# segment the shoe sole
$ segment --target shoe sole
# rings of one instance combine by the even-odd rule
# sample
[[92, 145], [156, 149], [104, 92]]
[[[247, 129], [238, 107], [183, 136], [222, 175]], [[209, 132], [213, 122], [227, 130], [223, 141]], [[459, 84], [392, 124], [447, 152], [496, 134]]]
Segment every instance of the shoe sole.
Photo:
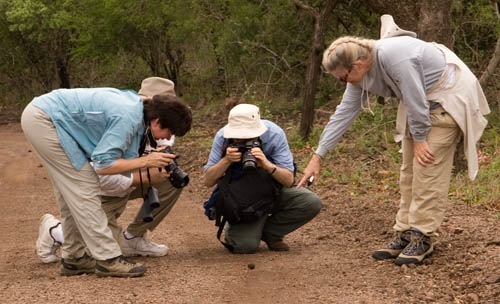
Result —
[[403, 250], [399, 250], [381, 249], [383, 250], [378, 250], [372, 253], [372, 258], [377, 259], [375, 260], [380, 260], [393, 259], [397, 258], [402, 251]]
[[38, 251], [37, 254], [40, 260], [45, 264], [54, 263], [59, 261], [59, 258], [55, 255], [50, 256], [46, 257], [40, 257], [42, 256], [38, 255]]
[[137, 252], [129, 253], [131, 252], [126, 252], [122, 250], [122, 254], [126, 257], [136, 257], [140, 256], [145, 257], [161, 257], [166, 256], [168, 252], [163, 253], [165, 254], [157, 253]]
[[97, 277], [114, 277], [129, 278], [140, 277], [144, 275], [145, 273], [146, 272], [135, 273], [131, 273], [113, 272], [106, 272], [98, 271], [98, 269], [95, 273]]
[[267, 246], [267, 247], [269, 250], [270, 251], [275, 251], [279, 252], [290, 251], [290, 247], [271, 247]]
[[269, 250], [272, 251], [279, 252], [283, 252], [290, 251], [290, 248], [272, 248], [268, 247]]
[[74, 276], [86, 274], [91, 274], [95, 273], [95, 269], [84, 269], [74, 270], [70, 270], [63, 268], [60, 273], [61, 276]]

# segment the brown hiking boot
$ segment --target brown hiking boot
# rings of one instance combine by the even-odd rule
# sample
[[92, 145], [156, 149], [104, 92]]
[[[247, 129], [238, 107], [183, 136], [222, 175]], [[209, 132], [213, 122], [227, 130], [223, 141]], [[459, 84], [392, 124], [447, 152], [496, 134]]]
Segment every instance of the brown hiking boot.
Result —
[[262, 239], [267, 245], [269, 250], [274, 251], [289, 251], [290, 248], [289, 247], [282, 239], [278, 239], [266, 237], [263, 237]]
[[372, 253], [372, 257], [375, 259], [380, 260], [397, 258], [400, 254], [410, 242], [411, 232], [408, 230], [401, 232], [397, 231], [395, 237], [386, 247], [377, 250]]
[[61, 263], [60, 274], [63, 276], [71, 276], [85, 274], [90, 274], [95, 272], [96, 265], [96, 261], [91, 257], [85, 254], [81, 257], [76, 259], [61, 259]]
[[146, 271], [146, 267], [139, 263], [135, 263], [126, 259], [123, 255], [110, 259], [106, 260], [98, 260], [96, 264], [95, 271], [97, 276], [101, 277], [105, 277], [109, 276], [114, 277], [138, 277], [143, 275]]

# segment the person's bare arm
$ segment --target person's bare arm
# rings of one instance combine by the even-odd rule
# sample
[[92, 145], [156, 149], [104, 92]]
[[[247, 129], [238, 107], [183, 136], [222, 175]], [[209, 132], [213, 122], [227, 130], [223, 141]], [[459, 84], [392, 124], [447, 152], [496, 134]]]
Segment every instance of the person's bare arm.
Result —
[[206, 187], [210, 187], [214, 186], [219, 178], [223, 176], [226, 171], [233, 162], [239, 162], [241, 158], [241, 154], [237, 148], [228, 147], [226, 150], [226, 155], [222, 158], [217, 163], [206, 170], [203, 177], [204, 184]]
[[256, 159], [260, 166], [270, 174], [271, 174], [273, 178], [281, 184], [286, 187], [291, 187], [294, 181], [293, 172], [285, 168], [280, 167], [276, 165], [268, 160], [263, 152], [260, 148], [253, 148], [251, 151], [252, 154]]
[[132, 159], [119, 159], [114, 162], [111, 166], [102, 169], [96, 170], [96, 173], [100, 175], [110, 175], [124, 173], [133, 171], [140, 168], [161, 168], [166, 166], [175, 159], [175, 155], [166, 153], [157, 152], [153, 152], [146, 155], [138, 158]]

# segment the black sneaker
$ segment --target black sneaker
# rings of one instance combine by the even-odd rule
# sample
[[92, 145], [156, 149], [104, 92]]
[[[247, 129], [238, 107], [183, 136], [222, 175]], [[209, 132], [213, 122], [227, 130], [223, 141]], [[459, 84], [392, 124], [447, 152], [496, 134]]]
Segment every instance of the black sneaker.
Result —
[[143, 275], [146, 271], [146, 267], [139, 263], [135, 263], [126, 259], [123, 255], [110, 259], [106, 260], [101, 260], [97, 261], [96, 268], [96, 275], [99, 277], [138, 277]]
[[410, 231], [408, 230], [403, 232], [397, 231], [394, 239], [385, 247], [381, 249], [377, 250], [372, 253], [372, 257], [377, 260], [392, 259], [397, 258], [400, 254], [410, 242]]
[[424, 259], [432, 254], [433, 250], [433, 246], [432, 241], [430, 237], [426, 236], [416, 229], [411, 229], [411, 241], [396, 259], [395, 264], [399, 266], [407, 264], [421, 264]]
[[60, 274], [63, 276], [71, 276], [85, 274], [90, 274], [95, 272], [96, 265], [96, 261], [91, 257], [85, 254], [81, 257], [76, 259], [61, 259], [61, 263]]

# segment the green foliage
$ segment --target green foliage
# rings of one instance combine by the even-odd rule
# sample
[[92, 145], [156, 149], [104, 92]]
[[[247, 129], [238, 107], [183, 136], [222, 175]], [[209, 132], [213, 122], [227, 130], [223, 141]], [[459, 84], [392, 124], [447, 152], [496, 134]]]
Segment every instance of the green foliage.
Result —
[[500, 187], [498, 187], [498, 182], [500, 179], [500, 158], [498, 153], [492, 158], [491, 162], [483, 166], [480, 170], [475, 181], [470, 181], [467, 172], [461, 172], [455, 177], [451, 185], [450, 194], [451, 197], [465, 202], [469, 204], [490, 205], [493, 207], [500, 208]]
[[468, 1], [460, 0], [455, 0], [453, 3], [453, 18], [455, 30], [455, 39], [454, 50], [461, 59], [473, 70], [478, 71], [486, 66], [492, 54], [497, 40], [500, 36], [500, 21], [493, 2], [489, 0]]
[[481, 138], [482, 145], [480, 146], [482, 150], [491, 155], [498, 154], [500, 153], [500, 106], [496, 106], [490, 102], [491, 113], [485, 117], [488, 119], [488, 124]]
[[2, 0], [0, 4], [0, 36], [2, 40], [0, 47], [0, 81], [6, 85], [4, 96], [6, 100], [13, 99], [22, 104], [28, 101], [34, 92], [39, 93], [67, 84], [67, 79], [59, 76], [63, 76], [68, 67], [68, 60], [71, 51], [73, 38], [72, 22], [73, 18], [72, 11], [68, 10], [73, 6], [73, 1], [46, 1], [36, 0], [24, 1], [18, 0], [8, 1]]
[[500, 175], [500, 140], [499, 136], [500, 132], [500, 110], [497, 106], [487, 117], [488, 121], [488, 125], [480, 141], [479, 149], [480, 169], [475, 180], [471, 182], [466, 171], [458, 173], [454, 178], [451, 184], [450, 194], [453, 198], [461, 200], [471, 204], [490, 205], [495, 208], [500, 209], [500, 189], [499, 185]]
[[[0, 0], [0, 90], [31, 96], [59, 86], [58, 63], [66, 62], [73, 86], [97, 86], [102, 84], [115, 83], [121, 86], [136, 85], [146, 76], [155, 75], [172, 78], [176, 83], [179, 93], [187, 99], [215, 101], [228, 96], [240, 96], [253, 100], [285, 100], [290, 107], [302, 108], [296, 102], [302, 95], [307, 60], [311, 47], [313, 24], [311, 15], [295, 6], [291, 0], [262, 1], [228, 0], [150, 0], [146, 1], [124, 0], [63, 0], [59, 1], [39, 0]], [[456, 43], [458, 52], [477, 69], [484, 67], [491, 54], [493, 43], [499, 33], [499, 26], [490, 1], [457, 1], [454, 10], [454, 20], [456, 24]], [[348, 34], [375, 38], [378, 34], [379, 16], [367, 10], [362, 1], [339, 1], [336, 7], [328, 29], [325, 46], [337, 37]], [[341, 89], [328, 78], [322, 77], [318, 88], [316, 106], [327, 105]], [[323, 1], [304, 1], [314, 7], [321, 7]], [[24, 83], [23, 90], [16, 90], [16, 83]], [[122, 71], [127, 68], [131, 70], [128, 74]]]

